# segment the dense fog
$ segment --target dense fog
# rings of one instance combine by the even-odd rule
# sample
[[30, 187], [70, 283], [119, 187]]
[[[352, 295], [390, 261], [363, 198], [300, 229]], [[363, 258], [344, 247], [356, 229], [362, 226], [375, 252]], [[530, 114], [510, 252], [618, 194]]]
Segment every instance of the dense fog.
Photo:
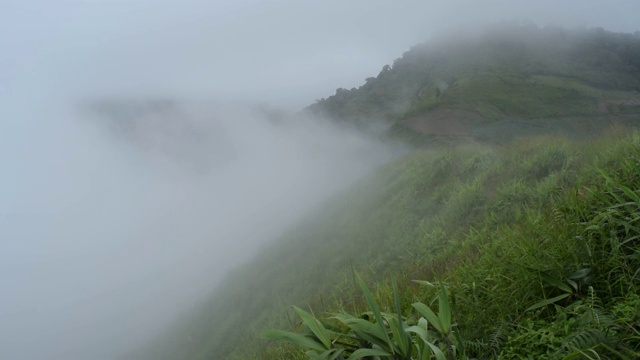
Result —
[[4, 293], [0, 300], [1, 359], [108, 359], [147, 339], [204, 294], [208, 294], [225, 271], [257, 254], [262, 246], [329, 194], [357, 179], [392, 156], [392, 150], [352, 130], [333, 126], [329, 122], [267, 113], [259, 109], [233, 105], [180, 104], [163, 101], [121, 102], [79, 108], [41, 108], [24, 116], [47, 116], [48, 122], [14, 124], [11, 151], [2, 152], [4, 180], [1, 224], [0, 281]]

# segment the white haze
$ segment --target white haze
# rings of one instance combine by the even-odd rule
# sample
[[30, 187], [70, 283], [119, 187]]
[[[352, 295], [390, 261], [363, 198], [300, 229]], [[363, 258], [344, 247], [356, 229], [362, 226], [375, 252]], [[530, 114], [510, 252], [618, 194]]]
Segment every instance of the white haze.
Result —
[[[393, 156], [390, 148], [350, 130], [298, 117], [281, 122], [265, 117], [265, 113], [237, 103], [266, 103], [296, 109], [341, 87], [357, 86], [410, 47], [447, 26], [529, 18], [539, 23], [600, 26], [616, 31], [637, 31], [638, 1], [494, 1], [324, 1], [78, 0], [0, 0], [0, 360], [112, 359], [151, 338], [190, 305], [211, 291], [227, 270], [259, 254], [261, 247], [312, 207]], [[187, 99], [168, 112], [145, 112], [135, 116], [135, 127], [122, 130], [114, 117], [99, 116], [85, 108], [89, 101], [104, 99], [154, 99], [160, 97]]]
[[[3, 200], [0, 212], [0, 285], [4, 292], [0, 300], [0, 359], [109, 359], [148, 339], [200, 297], [209, 292], [226, 271], [257, 254], [266, 243], [322, 199], [389, 159], [391, 153], [383, 146], [349, 130], [299, 117], [279, 123], [266, 118], [262, 112], [238, 106], [211, 106], [188, 104], [169, 109], [120, 118], [94, 116], [84, 111], [81, 117], [65, 108], [46, 107], [24, 114], [13, 112], [9, 117], [47, 117], [47, 122], [12, 122], [11, 132], [14, 144], [2, 144]], [[122, 130], [112, 125], [122, 120], [134, 122], [135, 127]]]

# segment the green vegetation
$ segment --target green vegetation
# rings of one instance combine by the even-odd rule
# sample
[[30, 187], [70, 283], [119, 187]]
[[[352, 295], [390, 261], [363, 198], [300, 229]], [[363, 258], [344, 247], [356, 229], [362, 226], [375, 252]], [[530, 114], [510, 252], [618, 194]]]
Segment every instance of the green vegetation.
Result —
[[[484, 214], [457, 236], [441, 236], [439, 240], [451, 249], [434, 258], [439, 265], [428, 277], [444, 280], [455, 300], [453, 308], [448, 305], [444, 288], [439, 291], [439, 309], [455, 319], [457, 345], [452, 347], [453, 341], [434, 341], [442, 352], [450, 354], [454, 347], [458, 353], [445, 358], [521, 358], [544, 359], [575, 358], [593, 359], [606, 358], [634, 359], [640, 355], [640, 189], [640, 133], [623, 140], [616, 138], [576, 146], [557, 140], [531, 140], [515, 147], [522, 164], [514, 181], [499, 182], [492, 199], [471, 200], [472, 196], [464, 191], [455, 198], [464, 199], [456, 212], [471, 214], [470, 207], [480, 205]], [[408, 334], [417, 326], [425, 327], [428, 341], [450, 333], [449, 322], [442, 320], [421, 303], [417, 303], [401, 317], [410, 326], [405, 329]], [[421, 359], [417, 341], [422, 338], [413, 336], [414, 351], [409, 354], [389, 351], [380, 359]], [[430, 299], [433, 294], [425, 294], [416, 288], [408, 288], [406, 297]], [[377, 343], [356, 335], [362, 346], [378, 349]], [[388, 325], [387, 333], [394, 334], [392, 322], [376, 318], [371, 323]], [[335, 331], [336, 338], [350, 335]], [[494, 170], [502, 167], [502, 161], [494, 164]], [[498, 180], [495, 173], [484, 178]], [[395, 300], [396, 308], [400, 309], [401, 300]], [[391, 342], [401, 344], [396, 335]], [[428, 321], [418, 319], [423, 314]]]
[[[439, 293], [439, 314], [435, 313], [429, 306], [419, 302], [412, 305], [418, 312], [424, 315], [413, 325], [405, 327], [409, 322], [401, 314], [399, 296], [395, 280], [393, 284], [394, 302], [396, 313], [392, 314], [381, 312], [370, 291], [359, 276], [357, 278], [371, 312], [359, 318], [345, 313], [333, 316], [347, 328], [347, 332], [327, 330], [320, 321], [299, 308], [295, 308], [305, 326], [305, 334], [299, 334], [277, 330], [266, 332], [265, 337], [313, 349], [305, 353], [312, 359], [344, 360], [346, 355], [352, 360], [373, 356], [400, 359], [430, 359], [432, 355], [437, 359], [445, 359], [445, 353], [448, 357], [467, 358], [464, 354], [464, 345], [453, 334], [451, 309], [446, 289], [441, 285]], [[375, 318], [375, 323], [368, 321], [371, 317]], [[430, 331], [429, 327], [433, 327], [436, 332]], [[415, 338], [409, 334], [416, 334]]]
[[464, 79], [457, 81], [442, 97], [441, 103], [460, 108], [476, 111], [488, 120], [498, 120], [502, 118], [516, 117], [527, 118], [544, 117], [542, 118], [576, 115], [591, 115], [597, 112], [597, 102], [583, 93], [573, 88], [568, 88], [557, 85], [559, 78], [546, 76], [545, 81], [513, 75], [507, 76], [483, 75]]
[[[414, 47], [381, 71], [377, 77], [367, 79], [362, 86], [350, 90], [338, 89], [335, 94], [308, 107], [308, 111], [327, 115], [335, 119], [361, 124], [376, 119], [383, 119], [393, 125], [393, 135], [415, 142], [417, 137], [412, 132], [438, 136], [444, 128], [448, 137], [459, 136], [466, 142], [469, 136], [475, 140], [503, 143], [525, 134], [517, 131], [502, 131], [499, 137], [492, 136], [496, 121], [511, 121], [517, 128], [522, 120], [533, 121], [536, 133], [572, 135], [579, 131], [581, 136], [598, 134], [610, 123], [638, 124], [640, 116], [640, 35], [610, 33], [601, 29], [581, 30], [569, 30], [551, 27], [543, 28], [507, 23], [495, 26], [478, 34], [461, 34], [440, 38]], [[463, 121], [470, 114], [474, 114], [473, 121]], [[428, 137], [425, 144], [432, 144], [433, 139]], [[423, 126], [431, 122], [439, 126]]]
[[624, 128], [602, 139], [575, 143], [552, 137], [523, 139], [498, 150], [482, 145], [420, 151], [389, 165], [330, 202], [255, 261], [231, 274], [212, 302], [205, 304], [160, 346], [152, 358], [307, 359], [303, 349], [287, 343], [261, 341], [261, 334], [268, 329], [296, 330], [298, 326], [291, 305], [310, 310], [328, 330], [346, 332], [331, 316], [350, 314], [377, 323], [371, 314], [370, 300], [360, 292], [354, 270], [361, 274], [381, 312], [395, 314], [394, 292], [388, 281], [393, 275], [398, 281], [398, 305], [407, 326], [419, 326], [419, 315], [412, 303], [431, 304], [438, 290], [416, 284], [410, 280], [443, 281], [452, 299], [452, 321], [469, 357], [536, 358], [556, 358], [576, 353], [599, 353], [603, 358], [619, 352], [625, 358], [637, 358], [640, 347], [640, 314], [636, 311], [640, 298], [639, 250], [640, 192], [640, 133], [624, 138]]
[[205, 301], [150, 349], [134, 357], [138, 359], [354, 359], [361, 358], [398, 359], [463, 358], [542, 359], [640, 358], [640, 143], [640, 133], [630, 130], [640, 122], [640, 38], [636, 35], [505, 25], [484, 33], [416, 46], [358, 89], [342, 90], [308, 108], [339, 120], [363, 123], [372, 118], [386, 119], [391, 125], [390, 135], [420, 146], [413, 152], [389, 164], [327, 202], [250, 263], [230, 273], [211, 299]]

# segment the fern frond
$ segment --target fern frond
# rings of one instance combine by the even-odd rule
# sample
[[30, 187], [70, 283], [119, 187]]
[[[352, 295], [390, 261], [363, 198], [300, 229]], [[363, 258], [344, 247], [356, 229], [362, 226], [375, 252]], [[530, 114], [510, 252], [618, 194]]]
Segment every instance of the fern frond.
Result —
[[598, 345], [607, 341], [607, 335], [603, 331], [593, 328], [581, 328], [576, 331], [568, 336], [563, 343], [563, 347], [567, 350], [571, 351], [580, 350], [587, 350], [595, 347]]
[[507, 342], [509, 336], [512, 334], [514, 326], [510, 322], [504, 321], [500, 321], [494, 329], [490, 336], [489, 343], [489, 347], [492, 356], [497, 357], [498, 354], [503, 345]]
[[488, 343], [484, 342], [480, 340], [464, 340], [463, 343], [464, 347], [467, 352], [476, 356], [480, 358], [482, 358], [485, 356], [480, 356], [487, 354], [489, 347]]

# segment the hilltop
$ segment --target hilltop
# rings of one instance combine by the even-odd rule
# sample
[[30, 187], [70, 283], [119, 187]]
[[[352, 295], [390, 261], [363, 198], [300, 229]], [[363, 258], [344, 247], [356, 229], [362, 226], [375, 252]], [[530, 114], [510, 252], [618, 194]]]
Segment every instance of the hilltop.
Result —
[[[434, 305], [438, 290], [416, 284], [410, 280], [442, 281], [454, 301], [455, 333], [464, 340], [462, 346], [470, 357], [493, 358], [593, 356], [631, 358], [640, 355], [638, 306], [640, 287], [638, 254], [640, 186], [640, 136], [629, 128], [640, 123], [640, 35], [610, 33], [601, 29], [575, 30], [504, 24], [482, 32], [451, 35], [415, 46], [357, 89], [338, 89], [334, 95], [310, 105], [305, 111], [365, 127], [373, 118], [389, 123], [389, 135], [416, 145], [415, 150], [326, 202], [253, 261], [230, 274], [217, 291], [150, 348], [134, 356], [139, 359], [307, 359], [302, 349], [287, 343], [265, 341], [260, 335], [267, 329], [305, 330], [290, 304], [308, 310], [334, 332], [331, 339], [346, 338], [347, 329], [330, 316], [346, 311], [376, 324], [354, 274], [360, 274], [383, 310], [395, 313], [391, 277], [399, 282], [399, 309], [407, 323], [419, 321], [412, 302]], [[433, 338], [439, 348], [451, 350], [446, 338]], [[319, 338], [306, 326], [306, 338], [315, 342]]]
[[571, 30], [555, 27], [542, 28], [506, 23], [478, 32], [464, 32], [446, 35], [413, 47], [390, 65], [385, 65], [377, 77], [367, 78], [362, 86], [348, 90], [339, 88], [336, 93], [309, 106], [306, 110], [346, 122], [365, 123], [374, 119], [383, 119], [393, 125], [392, 132], [431, 143], [440, 140], [477, 141], [503, 143], [516, 137], [534, 134], [559, 133], [576, 137], [590, 136], [610, 124], [633, 124], [640, 113], [640, 34], [616, 34], [601, 29]]

